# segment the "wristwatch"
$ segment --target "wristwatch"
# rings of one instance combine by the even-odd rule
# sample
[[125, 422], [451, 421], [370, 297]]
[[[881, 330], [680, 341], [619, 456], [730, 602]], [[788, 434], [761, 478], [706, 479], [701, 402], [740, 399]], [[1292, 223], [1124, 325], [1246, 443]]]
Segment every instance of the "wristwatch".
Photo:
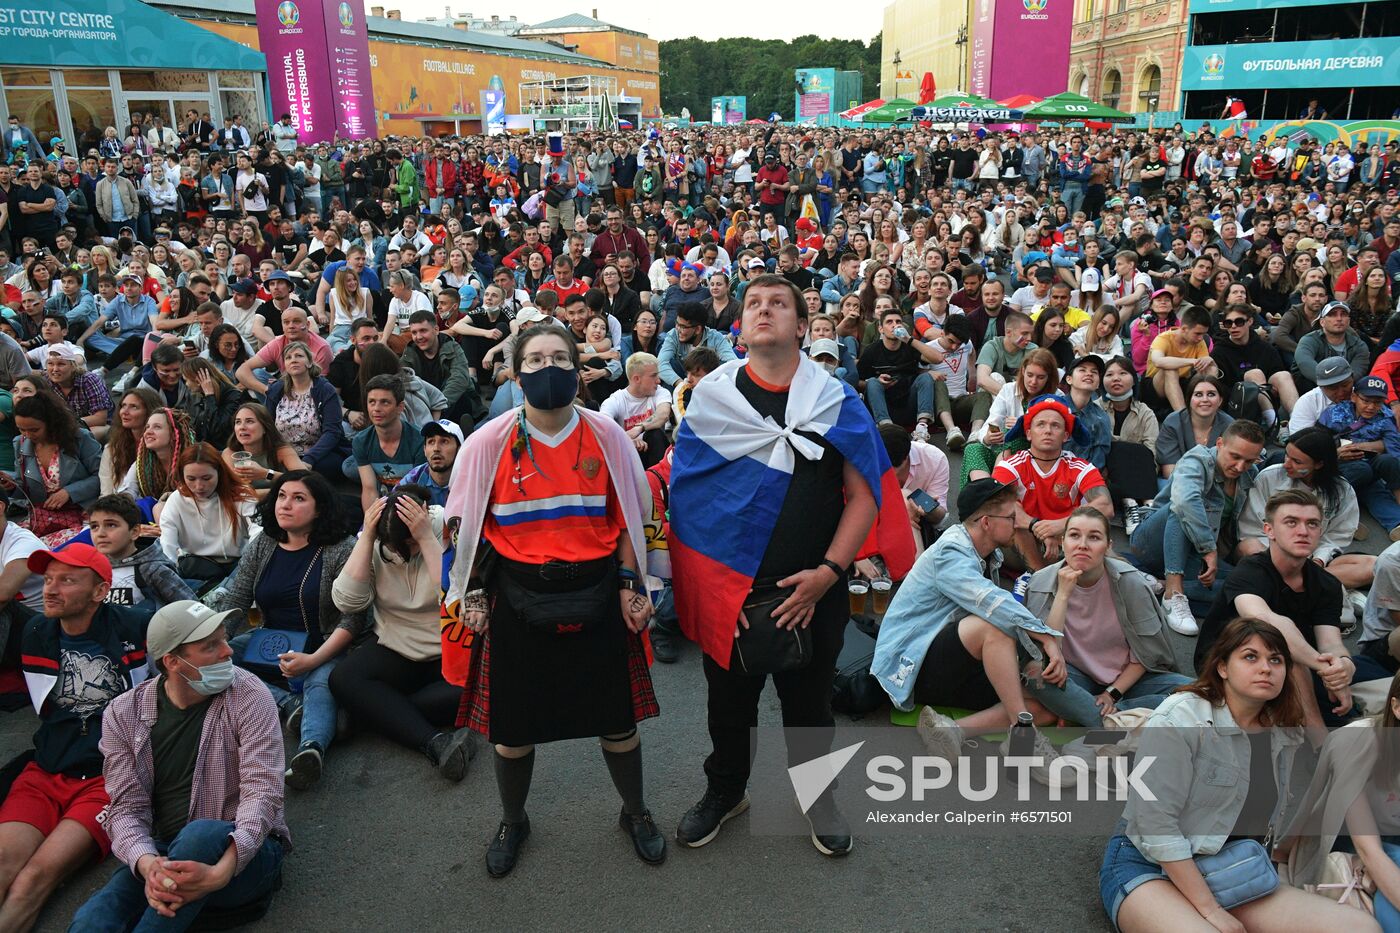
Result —
[[268, 480], [273, 480], [276, 474], [273, 470], [269, 469], [266, 471], [265, 478]]
[[1120, 702], [1123, 698], [1123, 693], [1114, 686], [1109, 686], [1105, 691], [1115, 703]]
[[619, 576], [618, 583], [620, 588], [636, 592], [640, 591], [640, 581], [634, 577], [630, 578], [625, 576]]

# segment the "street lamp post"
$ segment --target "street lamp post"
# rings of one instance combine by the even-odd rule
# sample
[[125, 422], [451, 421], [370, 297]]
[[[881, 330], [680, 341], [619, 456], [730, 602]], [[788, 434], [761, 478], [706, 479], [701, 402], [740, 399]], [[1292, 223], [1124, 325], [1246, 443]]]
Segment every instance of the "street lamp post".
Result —
[[970, 81], [967, 74], [965, 59], [966, 47], [968, 43], [968, 32], [966, 24], [959, 26], [954, 44], [959, 48], [959, 67], [958, 86], [970, 87]]
[[901, 63], [901, 58], [899, 50], [897, 48], [892, 59], [892, 64], [894, 68], [894, 98], [898, 98], [899, 67]]

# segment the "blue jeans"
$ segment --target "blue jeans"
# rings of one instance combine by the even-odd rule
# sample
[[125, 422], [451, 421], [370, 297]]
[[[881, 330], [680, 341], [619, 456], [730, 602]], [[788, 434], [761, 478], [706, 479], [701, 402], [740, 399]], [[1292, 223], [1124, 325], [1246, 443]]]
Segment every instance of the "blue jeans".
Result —
[[975, 193], [975, 187], [976, 183], [975, 179], [969, 178], [952, 178], [952, 190], [955, 195], [958, 190], [966, 191], [970, 194]]
[[1064, 183], [1063, 187], [1060, 193], [1060, 201], [1065, 204], [1071, 220], [1076, 211], [1081, 210], [1085, 197], [1085, 190], [1082, 182], [1076, 181], [1069, 181]]
[[333, 353], [337, 354], [349, 346], [351, 338], [351, 325], [344, 324], [335, 326], [331, 329], [326, 339]]
[[1159, 576], [1177, 574], [1183, 575], [1183, 591], [1191, 602], [1193, 611], [1200, 617], [1207, 614], [1216, 592], [1223, 584], [1232, 568], [1217, 550], [1217, 572], [1213, 584], [1207, 587], [1196, 578], [1204, 566], [1201, 555], [1196, 551], [1169, 505], [1161, 504], [1138, 527], [1129, 542], [1136, 556], [1129, 555], [1130, 562], [1145, 572]]
[[[934, 397], [935, 391], [931, 373], [921, 372], [915, 378], [907, 391], [912, 393], [916, 404], [916, 413], [919, 418], [933, 421], [935, 413]], [[866, 396], [873, 416], [877, 423], [891, 420], [886, 396], [888, 389], [875, 377], [866, 381]]]
[[489, 408], [488, 417], [493, 418], [509, 410], [522, 404], [524, 400], [523, 393], [517, 384], [513, 381], [508, 381], [497, 388]]
[[[1374, 898], [1375, 916], [1382, 929], [1383, 933], [1400, 933], [1400, 909], [1389, 901], [1384, 894], [1378, 892]], [[1395, 844], [1383, 841], [1382, 845], [1387, 856], [1398, 865], [1400, 865], [1400, 844]]]
[[1392, 491], [1400, 489], [1400, 460], [1389, 454], [1380, 454], [1357, 460], [1343, 462], [1339, 465], [1342, 476], [1356, 490], [1358, 497], [1379, 523], [1388, 530], [1400, 526], [1400, 505], [1396, 501]]
[[[126, 865], [120, 866], [106, 885], [89, 899], [75, 914], [68, 933], [124, 933], [128, 931], [185, 931], [193, 925], [204, 908], [233, 909], [259, 900], [271, 892], [280, 874], [283, 852], [281, 842], [269, 836], [247, 865], [226, 887], [178, 909], [174, 918], [162, 917], [147, 905], [144, 882]], [[221, 820], [203, 819], [190, 822], [168, 845], [157, 842], [158, 852], [172, 859], [198, 861], [211, 865], [217, 863], [227, 850], [234, 823]]]
[[[303, 708], [299, 746], [314, 742], [324, 753], [335, 736], [338, 707], [329, 688], [329, 677], [340, 659], [335, 658], [323, 664], [306, 675], [301, 681], [301, 692]], [[280, 710], [289, 711], [295, 694], [279, 685], [265, 682]], [[246, 632], [230, 640], [230, 645], [236, 658], [242, 658], [253, 632]]]
[[[1040, 687], [1027, 686], [1028, 691], [1048, 708], [1068, 721], [1086, 727], [1101, 727], [1103, 723], [1101, 713], [1094, 699], [1106, 689], [1106, 685], [1098, 684], [1073, 665], [1066, 662], [1068, 678], [1061, 688], [1047, 683]], [[1124, 693], [1123, 700], [1116, 704], [1119, 709], [1141, 708], [1154, 709], [1176, 688], [1190, 682], [1190, 678], [1170, 672], [1159, 673], [1148, 671]]]

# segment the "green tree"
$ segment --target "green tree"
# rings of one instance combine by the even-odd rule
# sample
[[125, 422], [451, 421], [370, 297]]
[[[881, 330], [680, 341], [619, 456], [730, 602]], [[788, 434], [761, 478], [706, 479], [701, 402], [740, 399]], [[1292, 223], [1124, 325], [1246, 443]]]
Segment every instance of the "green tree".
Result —
[[867, 98], [874, 93], [879, 84], [881, 35], [867, 42], [851, 39], [828, 39], [806, 34], [790, 42], [748, 38], [702, 40], [694, 37], [661, 41], [659, 53], [662, 110], [667, 114], [679, 114], [682, 108], [689, 108], [694, 118], [704, 120], [709, 116], [711, 96], [746, 95], [749, 118], [764, 118], [776, 110], [784, 119], [792, 120], [795, 71], [800, 68], [832, 68], [861, 72]]

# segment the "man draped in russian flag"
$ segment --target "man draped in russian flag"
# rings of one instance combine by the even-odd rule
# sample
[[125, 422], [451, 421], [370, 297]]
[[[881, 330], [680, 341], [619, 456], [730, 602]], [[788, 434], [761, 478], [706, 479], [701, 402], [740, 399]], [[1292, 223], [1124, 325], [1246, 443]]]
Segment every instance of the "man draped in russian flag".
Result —
[[[878, 551], [896, 580], [908, 572], [914, 557], [913, 541], [899, 485], [871, 417], [855, 392], [800, 352], [808, 317], [801, 291], [782, 276], [764, 274], [751, 281], [745, 293], [740, 322], [749, 357], [723, 365], [696, 385], [674, 448], [671, 484], [671, 554], [676, 608], [684, 633], [702, 647], [708, 690], [708, 723], [713, 749], [705, 763], [708, 790], [680, 821], [676, 838], [685, 845], [699, 847], [715, 838], [723, 822], [747, 809], [751, 728], [757, 724], [757, 703], [770, 672], [779, 691], [785, 726], [795, 727], [788, 736], [789, 767], [829, 753], [833, 721], [830, 706], [832, 682], [848, 619], [847, 570], [857, 557]], [[813, 843], [824, 855], [845, 855], [852, 847], [851, 831], [832, 801], [829, 790], [806, 810]]]

